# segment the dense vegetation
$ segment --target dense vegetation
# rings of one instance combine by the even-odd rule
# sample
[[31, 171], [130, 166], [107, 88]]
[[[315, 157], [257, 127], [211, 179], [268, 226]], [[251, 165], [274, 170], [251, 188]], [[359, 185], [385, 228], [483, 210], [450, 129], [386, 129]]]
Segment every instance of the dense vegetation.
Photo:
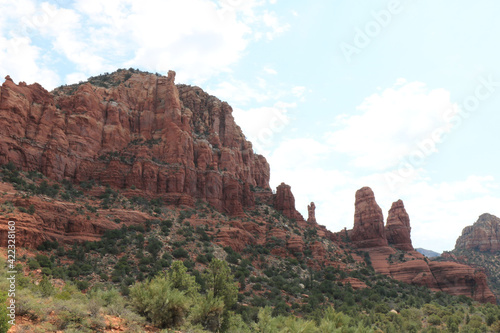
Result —
[[[328, 297], [333, 290], [339, 293], [338, 303], [334, 305], [315, 306], [307, 312], [296, 311], [279, 313], [279, 306], [270, 299], [270, 304], [244, 306], [238, 299], [237, 286], [230, 271], [230, 263], [214, 258], [201, 274], [194, 274], [180, 261], [172, 262], [171, 267], [142, 282], [134, 282], [125, 296], [113, 283], [96, 283], [83, 294], [78, 289], [76, 281], [67, 281], [62, 285], [48, 276], [31, 271], [24, 277], [18, 276], [18, 289], [16, 297], [18, 315], [31, 320], [29, 327], [21, 324], [17, 328], [17, 332], [48, 332], [58, 330], [69, 332], [97, 332], [113, 328], [117, 324], [111, 318], [118, 318], [120, 325], [130, 332], [143, 332], [148, 323], [170, 333], [173, 328], [186, 332], [394, 332], [500, 332], [500, 307], [491, 305], [480, 305], [464, 297], [457, 298], [440, 293], [433, 294], [424, 289], [415, 288], [373, 274], [370, 279], [377, 281], [371, 288], [355, 291], [348, 286], [327, 288], [324, 283], [312, 280], [313, 288], [304, 288], [304, 301], [316, 297]], [[412, 305], [408, 304], [397, 313], [390, 310], [392, 304], [403, 304], [397, 301], [399, 296], [411, 294]], [[1, 289], [6, 288], [4, 262], [2, 262]]]

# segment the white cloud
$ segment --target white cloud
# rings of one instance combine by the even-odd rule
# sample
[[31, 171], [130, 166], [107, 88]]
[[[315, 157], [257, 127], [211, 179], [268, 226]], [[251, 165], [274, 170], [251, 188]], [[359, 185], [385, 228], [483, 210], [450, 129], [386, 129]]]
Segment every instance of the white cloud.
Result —
[[302, 86], [296, 86], [292, 88], [292, 93], [297, 97], [301, 98], [302, 102], [304, 100], [303, 97], [306, 90], [306, 87]]
[[[158, 0], [147, 0], [145, 1], [133, 1], [131, 5], [132, 14], [130, 17], [131, 35], [137, 47], [134, 58], [127, 63], [131, 65], [139, 65], [162, 72], [172, 68], [178, 70], [180, 81], [189, 80], [201, 81], [214, 74], [229, 70], [229, 66], [238, 61], [249, 42], [248, 36], [251, 32], [250, 27], [237, 19], [237, 15], [221, 15], [221, 10], [214, 3], [204, 0], [191, 0], [179, 2], [166, 2]], [[194, 12], [193, 8], [198, 8]]]
[[450, 101], [450, 93], [444, 89], [429, 90], [424, 83], [416, 82], [407, 83], [400, 78], [394, 87], [386, 89], [380, 93], [376, 93], [366, 98], [358, 108], [359, 114], [339, 116], [335, 125], [338, 129], [327, 135], [327, 139], [336, 151], [348, 154], [353, 157], [353, 165], [364, 168], [382, 170], [399, 165], [402, 158], [412, 154], [419, 147], [419, 143], [431, 137], [436, 129], [442, 129], [445, 133], [450, 131], [452, 125], [445, 120], [444, 113], [450, 111], [457, 112], [458, 107]]
[[316, 165], [318, 161], [324, 159], [330, 148], [326, 145], [311, 138], [297, 138], [284, 141], [273, 152], [269, 158], [271, 165], [276, 168], [283, 171], [286, 170], [300, 169], [304, 167], [310, 167]]
[[274, 12], [269, 12], [265, 11], [264, 15], [262, 17], [262, 21], [265, 26], [269, 28], [271, 28], [271, 30], [266, 33], [266, 37], [268, 40], [272, 40], [285, 32], [290, 29], [290, 25], [288, 24], [281, 24], [278, 18]]
[[248, 83], [242, 81], [236, 80], [228, 80], [221, 82], [215, 87], [208, 87], [207, 90], [209, 93], [223, 100], [229, 101], [230, 104], [237, 104], [239, 105], [246, 104], [252, 101], [261, 103], [267, 101], [272, 97], [268, 91], [263, 91], [250, 86]]
[[50, 69], [48, 65], [42, 48], [33, 44], [32, 37], [36, 36], [36, 30], [48, 22], [48, 15], [34, 1], [28, 0], [22, 0], [18, 1], [0, 1], [0, 11], [9, 15], [2, 15], [0, 22], [0, 76], [3, 77], [9, 75], [16, 81], [26, 81], [28, 84], [36, 82], [40, 83], [49, 89], [56, 86], [59, 82], [59, 78], [55, 71]]
[[65, 82], [72, 83], [77, 83], [81, 81], [85, 81], [89, 78], [84, 73], [78, 72], [74, 72], [76, 73], [71, 73], [65, 76]]
[[279, 101], [270, 107], [262, 107], [245, 110], [239, 108], [235, 108], [233, 113], [236, 121], [241, 127], [244, 133], [253, 144], [254, 150], [261, 154], [268, 155], [269, 149], [274, 143], [276, 136], [285, 130], [290, 121], [289, 110], [295, 108], [296, 104]]
[[38, 82], [48, 89], [56, 86], [59, 80], [58, 74], [46, 67], [38, 65], [40, 58], [40, 50], [31, 44], [31, 40], [26, 37], [16, 37], [9, 39], [0, 37], [0, 75], [5, 76], [9, 74], [14, 81], [26, 81], [28, 84]]
[[[284, 26], [274, 14], [265, 12], [266, 2], [258, 0], [223, 0], [219, 1], [201, 0], [170, 1], [156, 0], [110, 0], [105, 2], [94, 0], [77, 0], [64, 8], [58, 5], [30, 0], [10, 1], [0, 0], [1, 13], [9, 13], [0, 19], [0, 30], [4, 38], [13, 35], [30, 38], [29, 44], [38, 50], [37, 57], [30, 60], [42, 68], [43, 61], [58, 65], [62, 63], [76, 65], [73, 69], [88, 76], [114, 70], [118, 67], [131, 67], [163, 73], [171, 69], [178, 71], [178, 82], [200, 83], [212, 76], [231, 71], [231, 66], [240, 60], [249, 44], [254, 41], [257, 34], [270, 34], [273, 38], [284, 32]], [[9, 67], [6, 71], [13, 72]]]
[[278, 72], [274, 69], [270, 67], [265, 67], [264, 70], [265, 73], [272, 75], [276, 75], [277, 73]]

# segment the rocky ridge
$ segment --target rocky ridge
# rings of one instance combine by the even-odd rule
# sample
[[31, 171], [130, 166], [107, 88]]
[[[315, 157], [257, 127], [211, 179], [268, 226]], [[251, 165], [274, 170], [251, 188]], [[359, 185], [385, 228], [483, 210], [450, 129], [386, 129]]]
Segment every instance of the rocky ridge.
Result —
[[472, 226], [468, 226], [463, 229], [462, 234], [456, 241], [455, 249], [477, 250], [483, 252], [495, 252], [500, 251], [500, 219], [493, 215], [485, 213], [481, 215], [478, 219]]

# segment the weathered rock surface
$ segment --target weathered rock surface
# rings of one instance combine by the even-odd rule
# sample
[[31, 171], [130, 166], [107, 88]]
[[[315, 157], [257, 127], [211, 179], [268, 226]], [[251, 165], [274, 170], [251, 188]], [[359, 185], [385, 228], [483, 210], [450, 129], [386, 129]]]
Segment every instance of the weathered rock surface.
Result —
[[496, 304], [496, 298], [489, 288], [487, 282], [486, 276], [483, 270], [474, 268], [469, 266], [452, 262], [430, 262], [429, 265], [434, 276], [439, 286], [440, 290], [455, 295], [464, 295], [483, 303], [491, 303]]
[[407, 213], [401, 200], [399, 200], [393, 203], [388, 215], [385, 231], [388, 243], [398, 249], [405, 251], [410, 251], [414, 250], [412, 244], [410, 235], [411, 231], [409, 215]]
[[23, 170], [36, 170], [55, 180], [69, 179], [78, 182], [94, 179], [121, 189], [133, 186], [143, 191], [160, 195], [167, 194], [172, 204], [189, 204], [198, 199], [205, 200], [218, 209], [235, 215], [242, 214], [244, 207], [253, 207], [254, 197], [250, 187], [256, 187], [269, 192], [269, 166], [264, 157], [254, 154], [251, 143], [246, 140], [241, 130], [235, 123], [230, 106], [198, 88], [174, 83], [175, 73], [171, 71], [167, 77], [123, 70], [106, 76], [92, 78], [84, 84], [58, 88], [51, 93], [37, 84], [27, 85], [21, 82], [18, 86], [8, 77], [2, 86], [0, 93], [0, 163], [4, 164], [10, 161]]
[[274, 197], [274, 207], [279, 211], [283, 213], [283, 215], [291, 219], [300, 220], [304, 220], [303, 216], [296, 210], [295, 205], [295, 200], [291, 190], [290, 186], [282, 182], [277, 188], [276, 193]]
[[308, 217], [307, 222], [312, 223], [316, 223], [315, 211], [316, 207], [314, 203], [315, 202], [311, 202], [311, 204], [307, 206], [308, 210]]
[[462, 234], [456, 241], [455, 249], [472, 249], [484, 252], [493, 252], [500, 251], [500, 219], [494, 215], [488, 214], [482, 214], [474, 224], [463, 229]]
[[487, 302], [495, 304], [497, 300], [488, 285], [486, 276], [483, 271], [470, 266], [458, 264], [453, 262], [436, 262], [425, 260], [424, 256], [416, 251], [409, 251], [401, 253], [397, 253], [395, 249], [388, 246], [365, 249], [369, 254], [372, 264], [376, 272], [389, 276], [395, 279], [406, 283], [424, 286], [436, 291], [442, 291], [454, 295], [464, 295], [472, 298], [477, 301], [485, 303]]
[[354, 245], [359, 248], [368, 248], [388, 245], [387, 240], [385, 235], [384, 222], [382, 211], [375, 200], [374, 192], [368, 187], [364, 187], [357, 191], [355, 197], [355, 205], [354, 226], [352, 232], [350, 233], [350, 237]]

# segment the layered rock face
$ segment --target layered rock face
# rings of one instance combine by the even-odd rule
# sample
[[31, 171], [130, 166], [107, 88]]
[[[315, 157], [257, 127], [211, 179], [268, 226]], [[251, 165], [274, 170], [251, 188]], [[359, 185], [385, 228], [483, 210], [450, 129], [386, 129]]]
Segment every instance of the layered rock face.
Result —
[[373, 191], [368, 187], [364, 187], [357, 191], [355, 197], [355, 205], [354, 226], [352, 231], [350, 237], [355, 246], [361, 248], [369, 248], [383, 246], [387, 246], [388, 244], [385, 234], [384, 223], [382, 211], [376, 202]]
[[[0, 247], [8, 247], [8, 221], [15, 221], [17, 247], [36, 248], [45, 241], [57, 241], [61, 244], [90, 241], [98, 241], [104, 231], [132, 225], [143, 225], [151, 216], [146, 213], [134, 210], [122, 209], [105, 210], [99, 209], [92, 213], [87, 211], [86, 216], [78, 212], [82, 207], [81, 203], [76, 203], [64, 201], [50, 200], [45, 197], [34, 196], [22, 198], [13, 188], [10, 184], [0, 182], [0, 192], [3, 193], [0, 202], [5, 208], [9, 202], [15, 207], [22, 207], [27, 209], [31, 206], [36, 213], [31, 214], [13, 210], [0, 216]], [[120, 224], [115, 223], [119, 220]]]
[[78, 182], [94, 179], [116, 188], [127, 188], [132, 186], [163, 198], [169, 204], [193, 204], [195, 199], [203, 199], [218, 209], [236, 215], [242, 214], [244, 207], [251, 207], [255, 204], [251, 186], [269, 192], [269, 165], [264, 157], [254, 154], [251, 143], [246, 140], [241, 130], [235, 123], [230, 106], [196, 87], [182, 85], [176, 86], [174, 82], [175, 73], [171, 71], [167, 77], [133, 71], [122, 70], [106, 76], [92, 78], [86, 83], [76, 86], [61, 87], [50, 93], [37, 84], [27, 85], [22, 82], [17, 86], [8, 76], [0, 91], [0, 163], [4, 164], [10, 161], [23, 170], [36, 170], [55, 180], [69, 179]]
[[433, 275], [438, 283], [440, 290], [453, 295], [464, 295], [472, 298], [477, 301], [484, 303], [491, 303], [496, 304], [496, 298], [489, 288], [487, 282], [486, 276], [483, 270], [474, 268], [469, 266], [453, 262], [430, 262], [429, 265]]
[[389, 212], [385, 229], [387, 239], [388, 243], [398, 249], [405, 251], [410, 251], [414, 250], [411, 240], [410, 233], [411, 231], [409, 215], [407, 213], [404, 207], [402, 200], [398, 200], [392, 204], [392, 206]]
[[483, 214], [479, 218], [472, 226], [465, 227], [462, 232], [462, 234], [456, 241], [455, 249], [466, 249], [468, 250], [473, 249], [485, 252], [495, 252], [500, 251], [500, 219], [493, 215], [487, 214]]
[[295, 205], [295, 200], [291, 190], [290, 186], [282, 182], [277, 188], [276, 193], [274, 199], [274, 206], [277, 210], [281, 212], [287, 217], [291, 219], [299, 220], [303, 221], [304, 219], [302, 215], [296, 210]]

